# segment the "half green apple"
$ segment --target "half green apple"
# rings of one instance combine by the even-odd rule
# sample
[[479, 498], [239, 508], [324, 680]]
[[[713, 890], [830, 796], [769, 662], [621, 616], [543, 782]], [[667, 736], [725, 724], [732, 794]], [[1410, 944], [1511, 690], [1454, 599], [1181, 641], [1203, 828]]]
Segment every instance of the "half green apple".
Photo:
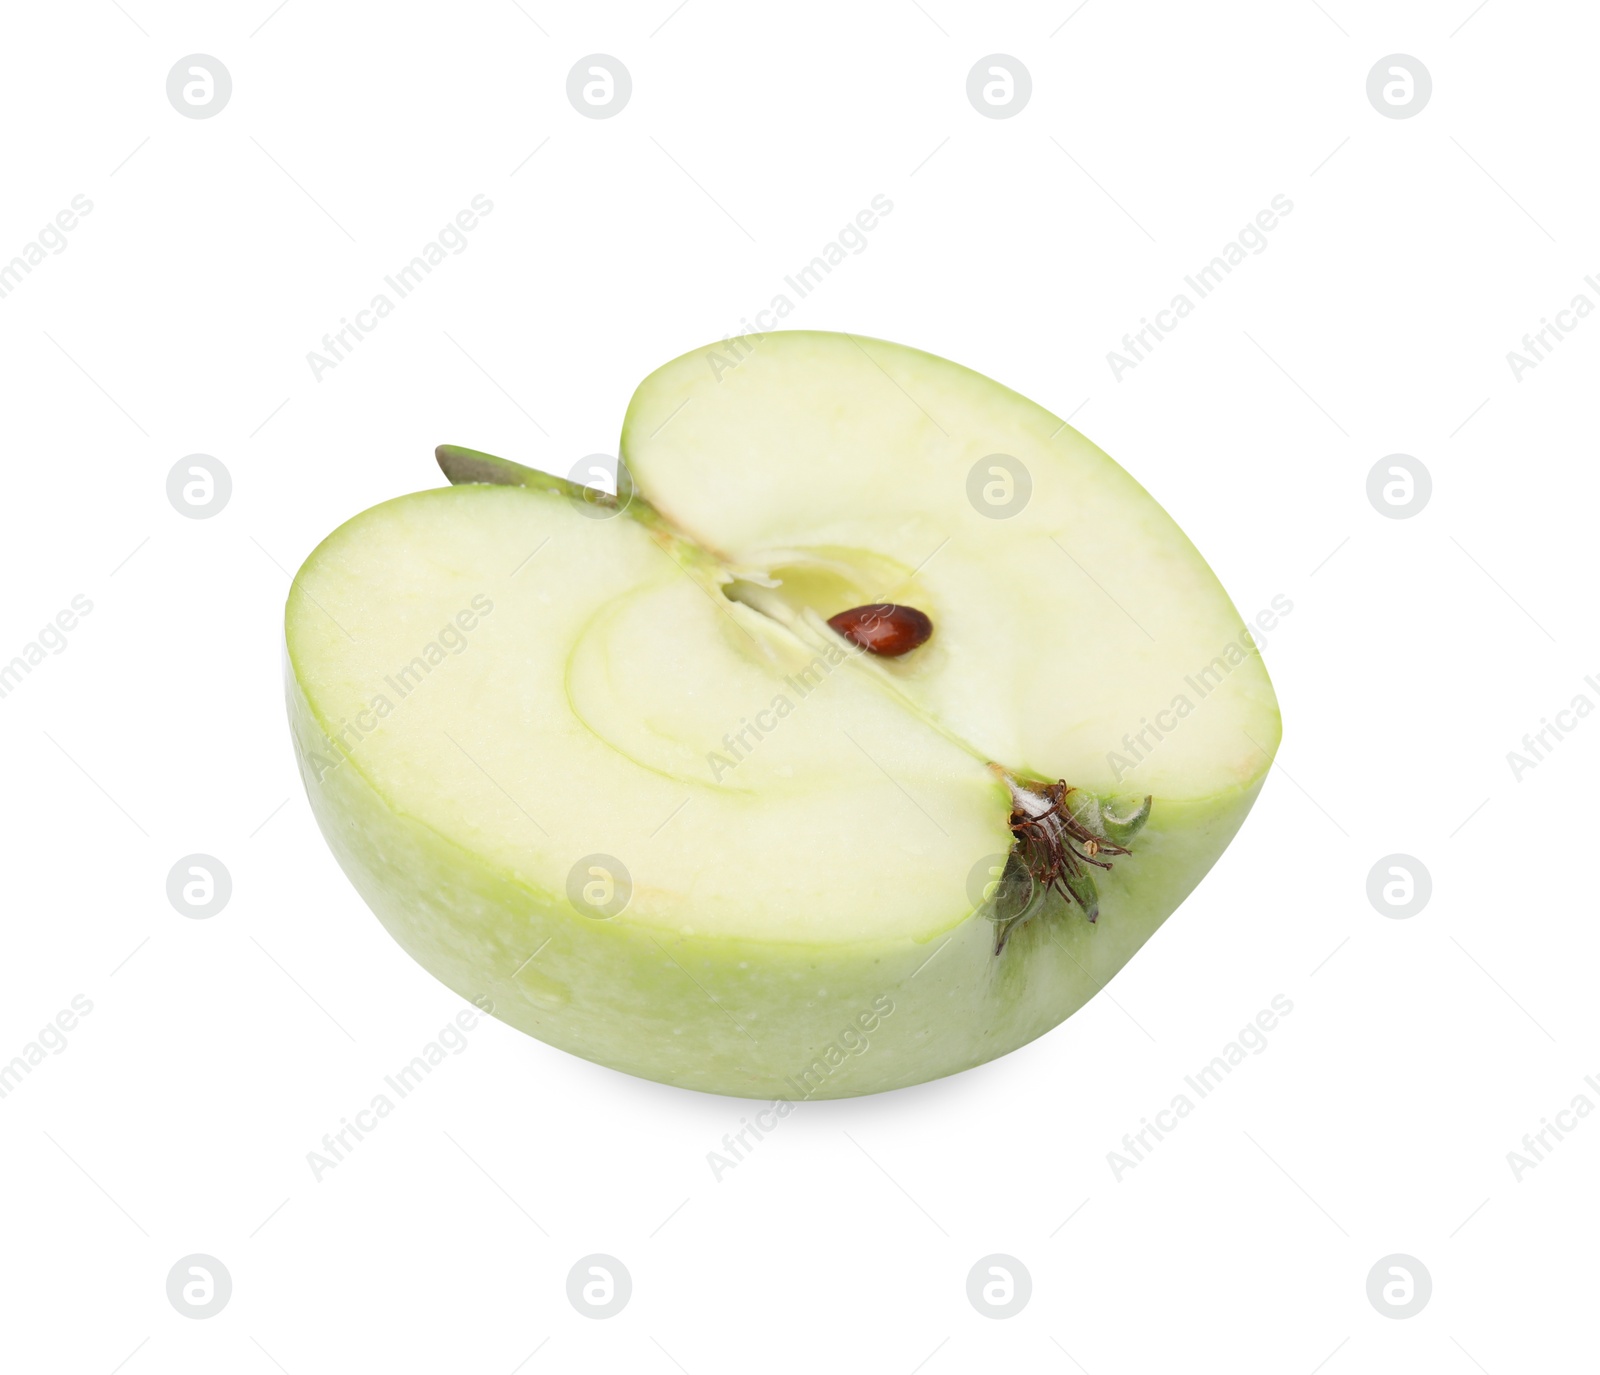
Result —
[[[453, 486], [395, 498], [352, 519], [317, 547], [294, 580], [286, 615], [291, 727], [312, 808], [341, 866], [396, 940], [449, 988], [545, 1042], [628, 1073], [709, 1092], [789, 1100], [866, 1094], [943, 1076], [1005, 1054], [1056, 1026], [1104, 986], [1196, 885], [1235, 834], [1258, 792], [1280, 737], [1275, 695], [1249, 633], [1207, 564], [1164, 511], [1108, 456], [1043, 408], [967, 369], [915, 350], [848, 335], [797, 331], [744, 338], [687, 353], [647, 378], [627, 409], [615, 498], [467, 449], [438, 451]], [[913, 646], [898, 632], [917, 612], [932, 630]]]

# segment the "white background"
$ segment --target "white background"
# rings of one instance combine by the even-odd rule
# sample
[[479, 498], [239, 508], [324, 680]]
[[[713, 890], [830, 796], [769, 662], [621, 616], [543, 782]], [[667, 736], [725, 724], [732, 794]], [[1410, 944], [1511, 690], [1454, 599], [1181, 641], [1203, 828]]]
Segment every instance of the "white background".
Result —
[[[982, 3], [635, 4], [213, 5], [133, 1], [6, 8], [1, 261], [82, 193], [95, 208], [0, 305], [6, 462], [0, 660], [82, 593], [94, 610], [0, 705], [6, 847], [0, 1057], [14, 1055], [77, 994], [94, 1010], [1, 1104], [0, 1364], [19, 1371], [814, 1371], [1007, 1371], [1543, 1369], [1591, 1348], [1598, 1124], [1590, 1117], [1518, 1181], [1506, 1156], [1599, 1073], [1590, 719], [1517, 782], [1505, 755], [1600, 670], [1592, 626], [1594, 319], [1518, 382], [1505, 355], [1600, 272], [1592, 140], [1600, 20], [1577, 2]], [[338, 522], [394, 494], [438, 484], [432, 446], [455, 441], [558, 471], [613, 446], [632, 386], [661, 361], [734, 330], [880, 192], [895, 209], [787, 323], [888, 337], [963, 361], [1066, 415], [1139, 477], [1194, 538], [1248, 618], [1281, 593], [1295, 605], [1265, 649], [1284, 710], [1285, 746], [1254, 814], [1215, 872], [1108, 990], [1052, 1035], [984, 1069], [884, 1097], [804, 1106], [718, 1183], [705, 1159], [752, 1106], [631, 1080], [490, 1023], [320, 1183], [305, 1159], [461, 1006], [390, 941], [341, 875], [310, 819], [283, 722], [279, 626], [289, 573]], [[1104, 356], [1281, 192], [1295, 210], [1143, 365], [1115, 380]], [[494, 212], [348, 359], [316, 381], [305, 356], [480, 192]], [[1267, 1046], [1119, 1181], [1106, 1157], [1278, 993], [1294, 1003]], [[634, 95], [615, 119], [581, 119], [564, 94], [568, 68], [597, 51], [628, 65]], [[629, 1267], [633, 1300], [610, 1321], [580, 1317], [564, 1291], [573, 1262], [602, 1251]], [[965, 98], [967, 70], [997, 51], [1027, 64], [1034, 95], [1014, 119], [983, 119]], [[966, 1301], [967, 1270], [992, 1251], [1026, 1264], [1034, 1297], [1019, 1317], [994, 1322]], [[234, 883], [220, 916], [189, 921], [167, 903], [166, 872], [192, 851], [219, 857]], [[180, 118], [164, 94], [168, 69], [192, 52], [222, 59], [234, 94], [214, 119]], [[1368, 69], [1397, 51], [1428, 65], [1433, 99], [1414, 119], [1382, 118], [1365, 96]], [[199, 451], [228, 466], [234, 495], [214, 519], [183, 519], [164, 493], [171, 465]], [[1416, 518], [1387, 520], [1366, 499], [1368, 469], [1396, 451], [1427, 465], [1434, 496]], [[232, 1302], [205, 1322], [179, 1315], [164, 1292], [173, 1262], [198, 1251], [227, 1265]], [[1386, 919], [1366, 899], [1368, 870], [1400, 851], [1432, 872], [1433, 900], [1411, 920]], [[1366, 1274], [1396, 1251], [1426, 1264], [1432, 1302], [1403, 1322], [1374, 1311]]]

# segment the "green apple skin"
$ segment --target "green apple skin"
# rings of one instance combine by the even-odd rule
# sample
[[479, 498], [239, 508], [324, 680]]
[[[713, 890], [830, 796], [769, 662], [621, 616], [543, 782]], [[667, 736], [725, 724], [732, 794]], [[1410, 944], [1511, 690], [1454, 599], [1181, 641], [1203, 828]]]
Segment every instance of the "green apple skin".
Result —
[[[348, 760], [329, 767], [325, 730], [300, 687], [291, 657], [288, 663], [288, 711], [300, 769], [317, 823], [345, 873], [400, 946], [445, 985], [521, 1031], [577, 1056], [647, 1079], [717, 1094], [789, 1102], [870, 1094], [938, 1078], [996, 1059], [1053, 1029], [1104, 987], [1199, 883], [1238, 831], [1260, 788], [1262, 778], [1198, 801], [1156, 805], [1133, 856], [1098, 877], [1103, 915], [1096, 925], [1052, 895], [1050, 909], [1018, 927], [997, 959], [992, 922], [971, 913], [934, 937], [817, 945], [671, 935], [617, 920], [599, 921], [578, 915], [562, 894], [538, 891], [399, 811]], [[997, 809], [1006, 810], [1003, 786], [997, 782]]]

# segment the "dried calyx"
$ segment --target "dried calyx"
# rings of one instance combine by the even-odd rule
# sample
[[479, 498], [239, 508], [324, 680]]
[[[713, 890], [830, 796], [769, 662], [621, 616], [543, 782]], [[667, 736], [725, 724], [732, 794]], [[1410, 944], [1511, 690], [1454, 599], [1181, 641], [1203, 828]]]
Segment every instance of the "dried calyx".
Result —
[[1012, 930], [1041, 911], [1052, 888], [1069, 903], [1081, 907], [1091, 924], [1099, 918], [1099, 901], [1092, 869], [1110, 870], [1113, 856], [1130, 855], [1129, 843], [1150, 817], [1151, 797], [1127, 802], [1110, 802], [1064, 783], [1025, 783], [1005, 773], [1012, 800], [1010, 827], [1015, 841], [985, 914], [996, 926], [995, 954], [1001, 953]]

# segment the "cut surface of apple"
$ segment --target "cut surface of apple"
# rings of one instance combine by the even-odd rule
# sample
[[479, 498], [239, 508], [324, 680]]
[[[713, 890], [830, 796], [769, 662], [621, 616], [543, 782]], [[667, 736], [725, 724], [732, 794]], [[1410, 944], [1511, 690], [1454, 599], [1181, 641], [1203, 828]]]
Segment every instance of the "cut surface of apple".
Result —
[[539, 1039], [620, 1070], [705, 1091], [796, 1101], [907, 1086], [993, 1059], [1044, 1033], [1089, 1000], [1174, 910], [1222, 852], [1254, 800], [1279, 739], [1278, 709], [1261, 659], [1218, 581], [1169, 516], [1106, 455], [1042, 408], [965, 368], [903, 347], [836, 333], [779, 333], [706, 347], [667, 364], [640, 385], [626, 414], [617, 499], [470, 450], [440, 449], [452, 486], [396, 498], [355, 517], [321, 544], [297, 574], [286, 614], [290, 723], [312, 807], [339, 862], [394, 937], [443, 983]]

